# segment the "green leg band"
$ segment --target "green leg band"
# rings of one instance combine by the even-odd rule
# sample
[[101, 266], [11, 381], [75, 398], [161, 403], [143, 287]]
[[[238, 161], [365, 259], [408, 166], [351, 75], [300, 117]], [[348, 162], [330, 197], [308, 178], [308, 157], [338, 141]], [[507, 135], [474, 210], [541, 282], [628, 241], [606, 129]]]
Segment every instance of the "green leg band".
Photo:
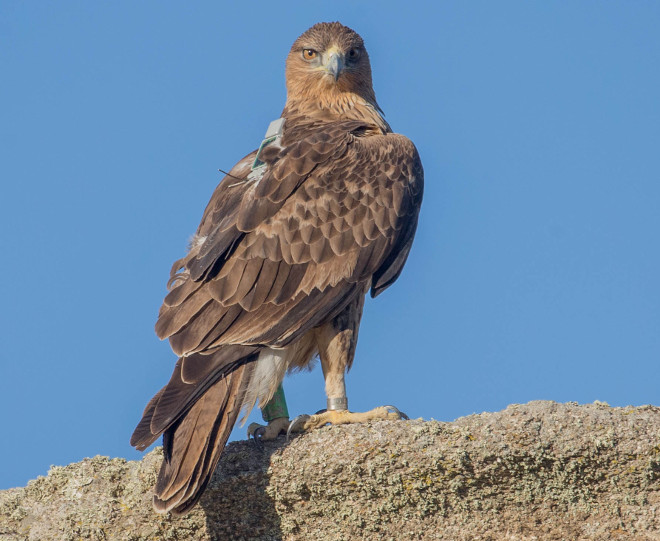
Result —
[[265, 406], [261, 408], [263, 421], [269, 422], [275, 419], [283, 417], [289, 418], [289, 415], [282, 384], [281, 383], [270, 401]]

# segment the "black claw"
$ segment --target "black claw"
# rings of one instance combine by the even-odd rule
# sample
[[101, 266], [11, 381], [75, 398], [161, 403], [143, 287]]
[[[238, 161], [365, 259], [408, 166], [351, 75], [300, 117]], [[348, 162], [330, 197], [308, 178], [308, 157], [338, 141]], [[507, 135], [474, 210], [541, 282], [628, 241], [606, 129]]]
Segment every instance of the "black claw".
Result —
[[254, 432], [252, 436], [252, 440], [253, 444], [258, 451], [263, 451], [264, 447], [263, 443], [262, 438], [265, 433], [265, 427], [258, 427]]
[[296, 417], [290, 422], [286, 433], [286, 441], [288, 442], [290, 438], [290, 436], [293, 430], [300, 424], [310, 417], [309, 416], [304, 414]]

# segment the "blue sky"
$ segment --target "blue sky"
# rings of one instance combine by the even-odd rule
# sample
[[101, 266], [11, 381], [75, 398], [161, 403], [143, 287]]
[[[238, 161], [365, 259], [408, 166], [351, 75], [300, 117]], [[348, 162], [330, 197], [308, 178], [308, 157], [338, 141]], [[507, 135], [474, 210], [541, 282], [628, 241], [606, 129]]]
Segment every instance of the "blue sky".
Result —
[[[347, 381], [351, 410], [392, 403], [412, 416], [445, 420], [537, 399], [586, 402], [602, 400], [616, 406], [659, 403], [660, 357], [660, 4], [652, 2], [289, 2], [284, 12], [278, 3], [160, 2], [31, 2], [7, 0], [0, 7], [0, 161], [1, 165], [0, 230], [3, 276], [0, 282], [0, 406], [2, 425], [0, 488], [19, 486], [50, 468], [98, 454], [139, 459], [127, 441], [147, 401], [168, 379], [176, 358], [152, 331], [172, 262], [181, 256], [220, 175], [259, 143], [269, 122], [278, 117], [285, 100], [283, 62], [293, 40], [316, 21], [340, 20], [363, 35], [371, 56], [377, 97], [395, 131], [408, 135], [418, 146], [426, 171], [426, 191], [416, 242], [402, 277], [389, 291], [366, 305], [356, 359]], [[285, 381], [290, 413], [314, 412], [326, 405], [320, 368]], [[234, 431], [233, 438], [244, 438], [245, 428]]]

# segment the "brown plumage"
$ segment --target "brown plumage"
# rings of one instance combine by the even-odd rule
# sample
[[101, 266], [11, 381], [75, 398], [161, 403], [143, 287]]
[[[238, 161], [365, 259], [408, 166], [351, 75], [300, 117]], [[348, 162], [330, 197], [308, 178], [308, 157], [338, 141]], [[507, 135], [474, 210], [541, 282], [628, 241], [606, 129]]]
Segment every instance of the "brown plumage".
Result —
[[423, 171], [415, 146], [403, 136], [392, 133], [377, 104], [372, 86], [369, 60], [361, 37], [340, 23], [318, 23], [295, 41], [286, 61], [287, 103], [281, 116], [286, 120], [280, 142], [266, 146], [258, 158], [267, 164], [262, 179], [248, 178], [256, 151], [240, 161], [214, 191], [187, 255], [173, 265], [168, 292], [155, 328], [160, 339], [168, 338], [175, 353], [180, 356], [170, 382], [149, 402], [130, 442], [142, 450], [163, 434], [165, 457], [155, 490], [154, 507], [160, 512], [186, 513], [201, 496], [241, 409], [268, 402], [288, 369], [306, 365], [320, 352], [328, 398], [345, 396], [343, 374], [352, 362], [365, 292], [376, 296], [398, 278], [411, 247], [422, 197]]

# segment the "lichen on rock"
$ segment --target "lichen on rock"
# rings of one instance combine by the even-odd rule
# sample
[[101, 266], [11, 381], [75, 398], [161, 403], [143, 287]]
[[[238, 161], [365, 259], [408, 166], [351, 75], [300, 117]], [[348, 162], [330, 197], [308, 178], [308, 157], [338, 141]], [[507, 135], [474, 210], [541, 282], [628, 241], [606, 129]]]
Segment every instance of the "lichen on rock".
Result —
[[0, 540], [217, 540], [353, 540], [357, 539], [518, 540], [660, 540], [660, 407], [612, 408], [603, 403], [584, 405], [541, 402], [510, 406], [502, 412], [471, 415], [450, 423], [420, 420], [375, 422], [363, 425], [329, 426], [286, 442], [283, 438], [267, 443], [261, 452], [247, 442], [230, 443], [200, 504], [186, 517], [159, 516], [151, 509], [151, 492], [163, 454], [158, 448], [139, 461], [96, 457], [63, 467], [53, 467], [47, 476], [29, 482], [27, 487], [0, 491]]

